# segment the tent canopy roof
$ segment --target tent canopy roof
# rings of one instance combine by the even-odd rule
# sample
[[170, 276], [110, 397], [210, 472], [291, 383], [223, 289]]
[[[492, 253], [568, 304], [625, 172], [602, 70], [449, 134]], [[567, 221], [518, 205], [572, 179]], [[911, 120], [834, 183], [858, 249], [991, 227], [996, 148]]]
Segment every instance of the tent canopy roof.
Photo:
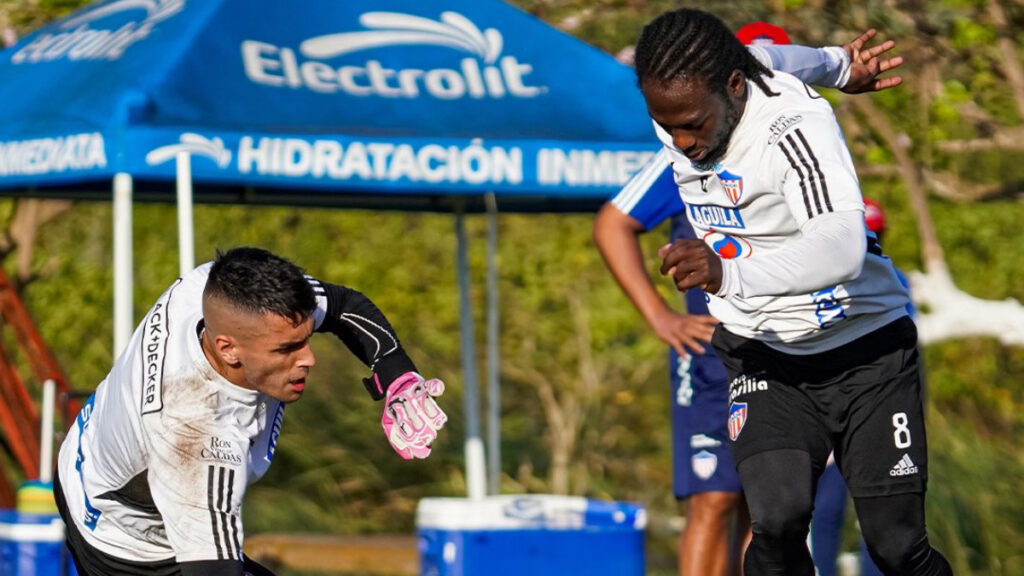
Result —
[[632, 71], [604, 53], [500, 1], [305, 0], [301, 5], [273, 0], [103, 0], [43, 28], [0, 55], [0, 188], [38, 195], [89, 197], [105, 189], [114, 173], [132, 173], [144, 198], [169, 199], [178, 152], [189, 152], [198, 201], [301, 203], [446, 210], [459, 203], [478, 208], [481, 194], [494, 191], [502, 205], [524, 210], [589, 209], [619, 187], [657, 148]]

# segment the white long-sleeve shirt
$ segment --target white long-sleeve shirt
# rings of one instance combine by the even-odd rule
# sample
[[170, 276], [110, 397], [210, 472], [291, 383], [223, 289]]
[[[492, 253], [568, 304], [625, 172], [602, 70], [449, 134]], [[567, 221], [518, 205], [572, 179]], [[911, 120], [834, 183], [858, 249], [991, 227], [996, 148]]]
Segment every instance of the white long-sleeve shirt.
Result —
[[[655, 123], [655, 131], [665, 147], [611, 200], [619, 209], [649, 227], [684, 209], [696, 233], [723, 258], [723, 284], [718, 294], [708, 295], [709, 310], [731, 331], [789, 353], [808, 354], [835, 348], [906, 314], [908, 296], [890, 263], [863, 224], [863, 201], [851, 159], [830, 105], [800, 80], [780, 72], [765, 81], [778, 96], [767, 96], [753, 82], [748, 82], [749, 99], [723, 158], [712, 170], [699, 170], [673, 145], [671, 137]], [[673, 185], [665, 186], [664, 168], [671, 165]]]

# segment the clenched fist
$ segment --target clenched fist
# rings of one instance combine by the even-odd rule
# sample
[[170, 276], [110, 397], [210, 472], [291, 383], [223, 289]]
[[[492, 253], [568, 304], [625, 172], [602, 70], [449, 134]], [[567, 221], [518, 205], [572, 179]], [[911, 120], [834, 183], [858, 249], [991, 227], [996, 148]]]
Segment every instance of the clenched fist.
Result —
[[659, 256], [664, 260], [660, 269], [662, 274], [672, 276], [678, 289], [684, 291], [694, 287], [699, 287], [707, 293], [716, 294], [721, 287], [722, 275], [722, 266], [720, 257], [703, 241], [698, 239], [680, 239], [662, 247], [659, 251]]

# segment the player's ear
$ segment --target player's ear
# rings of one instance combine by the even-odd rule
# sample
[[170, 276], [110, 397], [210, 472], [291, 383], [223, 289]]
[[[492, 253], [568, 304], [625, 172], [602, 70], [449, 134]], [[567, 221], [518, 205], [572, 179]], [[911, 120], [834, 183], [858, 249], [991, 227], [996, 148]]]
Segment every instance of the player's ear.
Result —
[[745, 95], [746, 87], [746, 76], [739, 70], [737, 69], [732, 71], [727, 81], [726, 87], [729, 94], [735, 98], [741, 98]]
[[240, 356], [238, 344], [233, 337], [224, 334], [220, 334], [214, 337], [213, 342], [214, 351], [227, 365], [236, 366], [240, 364]]

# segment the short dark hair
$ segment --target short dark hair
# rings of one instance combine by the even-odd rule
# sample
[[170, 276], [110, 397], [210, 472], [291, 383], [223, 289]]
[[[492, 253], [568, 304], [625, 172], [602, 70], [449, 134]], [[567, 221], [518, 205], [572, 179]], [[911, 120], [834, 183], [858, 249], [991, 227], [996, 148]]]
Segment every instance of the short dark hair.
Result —
[[289, 261], [263, 249], [251, 247], [238, 247], [223, 253], [219, 250], [209, 273], [204, 292], [204, 301], [210, 298], [222, 300], [242, 310], [258, 314], [271, 313], [290, 319], [297, 325], [306, 320], [316, 308], [316, 298], [312, 287], [301, 269]]
[[683, 77], [703, 78], [709, 91], [725, 91], [728, 80], [734, 70], [738, 70], [755, 83], [768, 95], [774, 95], [761, 76], [773, 76], [772, 71], [759, 62], [720, 19], [709, 13], [692, 9], [680, 9], [662, 14], [644, 27], [636, 47], [634, 61], [638, 84], [642, 87], [646, 81], [653, 80], [666, 84]]

